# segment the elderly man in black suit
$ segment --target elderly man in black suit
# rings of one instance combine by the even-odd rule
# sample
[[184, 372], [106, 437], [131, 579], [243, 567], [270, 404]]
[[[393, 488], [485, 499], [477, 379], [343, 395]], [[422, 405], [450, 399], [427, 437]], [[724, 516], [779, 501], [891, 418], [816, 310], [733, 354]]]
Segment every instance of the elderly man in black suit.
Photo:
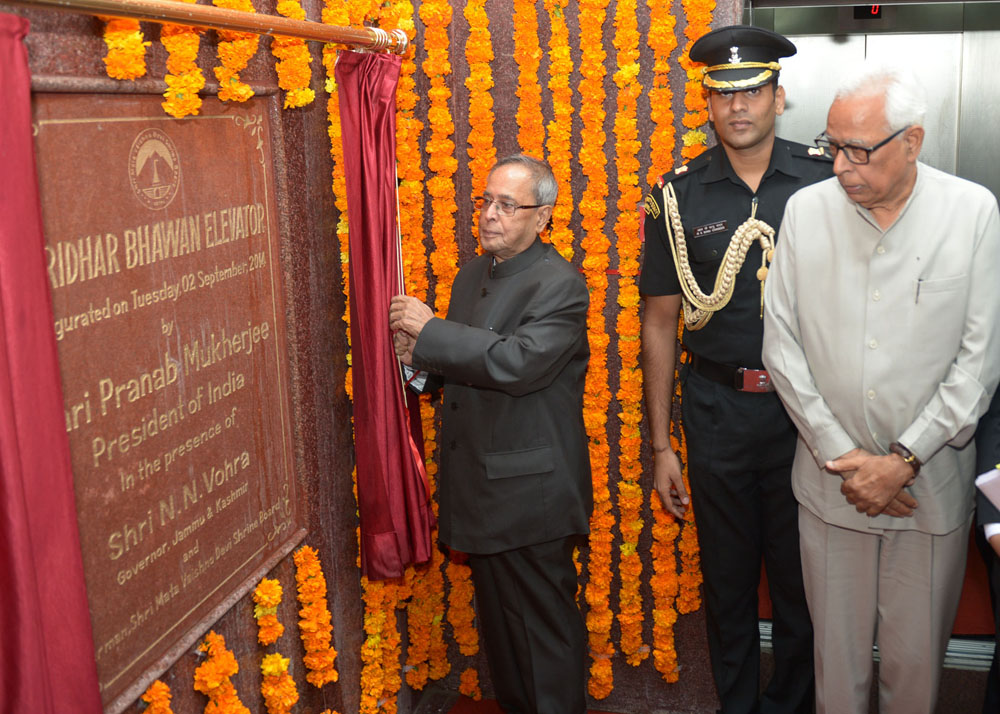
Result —
[[483, 196], [474, 200], [480, 213], [479, 234], [484, 253], [461, 268], [453, 285], [447, 319], [435, 318], [429, 306], [403, 294], [392, 299], [388, 318], [400, 360], [444, 384], [440, 482], [440, 539], [451, 548], [468, 553], [488, 662], [499, 703], [507, 713], [582, 714], [585, 710], [586, 631], [576, 598], [577, 576], [572, 556], [574, 547], [589, 530], [592, 487], [582, 404], [589, 350], [585, 326], [590, 294], [578, 270], [538, 237], [550, 219], [558, 188], [548, 164], [528, 156], [516, 155], [502, 159], [492, 168]]

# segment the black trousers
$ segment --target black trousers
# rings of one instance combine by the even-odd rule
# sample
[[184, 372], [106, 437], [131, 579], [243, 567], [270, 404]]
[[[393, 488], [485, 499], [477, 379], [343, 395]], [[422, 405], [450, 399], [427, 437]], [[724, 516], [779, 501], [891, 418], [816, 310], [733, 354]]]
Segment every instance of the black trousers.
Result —
[[581, 536], [575, 536], [489, 555], [470, 555], [469, 559], [475, 591], [479, 622], [491, 675], [499, 704], [507, 714], [582, 714], [586, 713], [585, 686], [587, 635], [584, 622], [576, 601], [577, 573], [572, 557], [574, 547], [583, 541]]
[[[723, 714], [780, 714], [803, 713], [813, 711], [814, 687], [812, 628], [803, 588], [798, 531], [798, 507], [791, 488], [790, 473], [798, 434], [775, 394], [743, 393], [690, 372], [684, 382], [682, 404], [692, 502], [697, 524], [704, 584], [708, 640], [713, 675]], [[773, 609], [774, 675], [759, 697], [760, 660], [757, 595], [762, 559], [765, 566]]]

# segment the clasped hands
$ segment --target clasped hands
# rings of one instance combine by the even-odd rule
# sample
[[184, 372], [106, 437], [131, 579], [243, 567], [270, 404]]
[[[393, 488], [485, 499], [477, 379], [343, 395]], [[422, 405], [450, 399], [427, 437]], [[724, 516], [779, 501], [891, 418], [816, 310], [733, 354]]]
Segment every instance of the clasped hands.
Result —
[[904, 488], [914, 482], [913, 469], [896, 454], [878, 456], [857, 447], [836, 459], [826, 463], [826, 470], [842, 476], [841, 491], [847, 501], [855, 506], [858, 511], [873, 517], [882, 513], [896, 517], [911, 516], [919, 504]]
[[389, 326], [393, 333], [393, 344], [396, 355], [405, 365], [412, 366], [412, 353], [418, 337], [424, 326], [434, 316], [433, 312], [427, 305], [413, 297], [402, 295], [396, 295], [391, 300], [389, 308]]

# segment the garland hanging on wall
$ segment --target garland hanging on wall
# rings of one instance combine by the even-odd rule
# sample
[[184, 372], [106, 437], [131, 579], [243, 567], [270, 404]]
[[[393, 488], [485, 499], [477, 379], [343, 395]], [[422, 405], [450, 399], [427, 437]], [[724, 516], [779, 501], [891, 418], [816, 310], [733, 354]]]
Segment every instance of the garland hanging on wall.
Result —
[[419, 7], [419, 15], [425, 26], [424, 42], [426, 58], [422, 65], [424, 73], [430, 81], [428, 117], [431, 134], [424, 147], [428, 157], [428, 168], [433, 175], [425, 185], [431, 198], [434, 244], [430, 259], [432, 270], [436, 278], [434, 307], [438, 315], [444, 315], [450, 302], [452, 283], [457, 272], [458, 252], [455, 236], [455, 222], [454, 215], [457, 210], [453, 177], [457, 169], [453, 139], [454, 126], [449, 104], [452, 94], [446, 79], [452, 70], [449, 58], [449, 40], [448, 31], [452, 17], [452, 9], [448, 0], [424, 0]]
[[650, 13], [648, 43], [653, 52], [653, 79], [649, 90], [650, 116], [654, 128], [650, 138], [650, 164], [646, 180], [647, 185], [653, 185], [658, 177], [675, 165], [673, 158], [675, 143], [674, 114], [672, 110], [673, 94], [670, 83], [670, 58], [677, 46], [675, 31], [676, 19], [671, 11], [672, 0], [646, 0]]
[[232, 652], [226, 648], [225, 639], [213, 631], [208, 633], [198, 648], [199, 652], [207, 653], [208, 658], [196, 668], [194, 674], [194, 689], [206, 695], [209, 700], [205, 710], [206, 714], [250, 714], [249, 709], [241, 702], [231, 679], [240, 669]]
[[[691, 62], [689, 55], [691, 44], [710, 30], [716, 0], [682, 0], [687, 22], [685, 34], [689, 40], [680, 61], [687, 74], [685, 105], [688, 111], [683, 120], [683, 125], [689, 129], [685, 134], [682, 156], [689, 159], [700, 155], [705, 149], [706, 136], [702, 128], [707, 121], [707, 103], [702, 81], [701, 66]], [[681, 564], [677, 602], [677, 611], [683, 614], [697, 610], [701, 605], [700, 586], [703, 580], [700, 568], [700, 558], [693, 509], [688, 508], [686, 512], [678, 546]], [[686, 467], [683, 472], [686, 488], [690, 494], [690, 488], [687, 484], [687, 472]], [[688, 359], [683, 352], [680, 358]], [[679, 380], [675, 378], [675, 384], [679, 385]]]
[[339, 676], [335, 667], [336, 651], [331, 644], [332, 629], [331, 616], [326, 599], [327, 587], [317, 551], [309, 546], [304, 546], [293, 554], [293, 560], [296, 567], [297, 598], [301, 606], [299, 623], [300, 635], [305, 653], [303, 661], [309, 671], [306, 677], [308, 682], [319, 688], [330, 682], [336, 682]]
[[681, 123], [689, 130], [683, 136], [682, 156], [688, 160], [701, 154], [706, 148], [707, 136], [702, 128], [708, 120], [706, 99], [702, 81], [701, 63], [692, 63], [689, 56], [690, 49], [694, 42], [709, 31], [716, 0], [681, 0], [687, 22], [684, 33], [688, 40], [680, 60], [680, 64], [687, 74], [685, 104], [687, 111]]
[[103, 35], [108, 51], [103, 60], [108, 77], [121, 80], [132, 80], [142, 77], [146, 74], [145, 52], [150, 43], [145, 41], [138, 20], [131, 19], [103, 18], [106, 22]]
[[[315, 92], [309, 87], [312, 75], [310, 64], [311, 56], [307, 43], [301, 38], [274, 36], [271, 43], [272, 54], [278, 60], [275, 66], [279, 87], [286, 92], [283, 108], [298, 108], [309, 104], [315, 99]], [[298, 0], [279, 0], [276, 9], [280, 15], [296, 20], [306, 20], [306, 14]]]
[[[160, 41], [168, 53], [165, 80], [167, 85], [162, 106], [166, 113], [177, 118], [198, 114], [202, 103], [199, 93], [205, 86], [205, 77], [196, 63], [200, 44], [201, 29], [195, 27], [173, 24], [164, 24], [160, 31]], [[180, 0], [184, 2], [193, 3], [197, 0]]]
[[[239, 74], [247, 65], [250, 59], [256, 54], [259, 44], [259, 35], [253, 33], [225, 30], [217, 30], [220, 40], [218, 44], [218, 57], [221, 64], [213, 69], [219, 84], [218, 98], [223, 101], [245, 102], [255, 94], [250, 86], [240, 80]], [[256, 12], [250, 0], [213, 0], [213, 4], [218, 7], [252, 13]]]
[[263, 578], [254, 591], [253, 598], [255, 603], [254, 614], [258, 627], [258, 640], [261, 644], [266, 646], [274, 643], [281, 637], [284, 631], [284, 626], [277, 620], [277, 609], [282, 597], [282, 588], [278, 580]]
[[170, 706], [172, 696], [169, 686], [159, 680], [155, 680], [141, 696], [141, 700], [147, 704], [144, 714], [174, 714]]
[[538, 79], [541, 51], [539, 46], [537, 13], [534, 0], [513, 0], [514, 42], [514, 58], [519, 70], [516, 94], [519, 100], [516, 118], [518, 129], [518, 142], [523, 153], [539, 158], [543, 158], [543, 148], [545, 136], [541, 105], [541, 89]]
[[[652, 630], [653, 664], [664, 680], [671, 683], [678, 681], [679, 673], [673, 628], [677, 618], [675, 603], [679, 586], [677, 569], [676, 542], [680, 529], [672, 514], [664, 508], [657, 493], [652, 489], [649, 498], [649, 505], [653, 516], [652, 537], [652, 573], [650, 580], [653, 626]], [[676, 23], [670, 0], [646, 0], [650, 13], [650, 25], [648, 43], [653, 52], [653, 78], [650, 90], [650, 117], [654, 127], [650, 140], [650, 165], [646, 180], [649, 185], [654, 184], [659, 176], [674, 166], [673, 152], [675, 147], [674, 114], [672, 110], [673, 94], [670, 83], [670, 59], [677, 46], [675, 31]], [[671, 434], [672, 448], [683, 452], [684, 445], [676, 442], [679, 437]]]
[[[469, 74], [464, 83], [469, 92], [468, 114], [469, 120], [468, 148], [469, 166], [471, 177], [471, 197], [481, 195], [485, 188], [488, 173], [496, 161], [493, 101], [491, 90], [494, 86], [491, 64], [494, 58], [488, 17], [485, 6], [485, 0], [469, 0], [462, 13], [469, 24], [469, 35], [466, 42], [465, 55], [469, 68]], [[479, 211], [472, 211], [473, 234], [478, 240]]]
[[602, 29], [606, 15], [608, 0], [580, 0], [580, 15], [588, 20], [581, 23], [580, 47], [588, 48], [582, 54], [580, 69], [582, 77], [579, 87], [583, 125], [579, 158], [586, 184], [579, 206], [583, 232], [581, 247], [585, 252], [583, 271], [591, 294], [587, 322], [591, 353], [584, 393], [584, 421], [588, 436], [594, 495], [594, 509], [591, 520], [590, 550], [585, 598], [588, 605], [586, 620], [589, 638], [591, 662], [588, 692], [596, 699], [606, 698], [613, 688], [612, 658], [614, 651], [610, 636], [613, 614], [610, 609], [611, 555], [614, 522], [608, 485], [610, 451], [607, 434], [607, 413], [610, 400], [608, 389], [607, 350], [609, 342], [604, 316], [610, 243], [605, 234], [606, 200], [608, 193], [605, 151], [606, 136], [603, 129], [605, 94], [603, 83], [605, 75]]
[[549, 76], [548, 87], [551, 93], [553, 109], [553, 119], [547, 125], [547, 142], [548, 160], [556, 179], [559, 189], [559, 196], [552, 215], [552, 227], [548, 236], [552, 243], [564, 258], [571, 261], [574, 254], [573, 245], [574, 236], [569, 225], [573, 215], [572, 169], [573, 159], [571, 145], [573, 104], [570, 80], [573, 70], [573, 65], [569, 41], [569, 32], [565, 14], [568, 0], [544, 0], [550, 23], [549, 52]]
[[288, 672], [289, 660], [277, 653], [272, 653], [264, 656], [261, 663], [261, 691], [268, 714], [288, 714], [300, 698], [294, 681]]
[[639, 270], [639, 206], [643, 197], [638, 181], [640, 143], [638, 139], [636, 109], [642, 88], [638, 81], [639, 37], [635, 0], [618, 0], [616, 5], [614, 45], [617, 53], [617, 70], [613, 78], [617, 87], [617, 109], [614, 123], [618, 185], [617, 217], [614, 231], [617, 241], [619, 283], [618, 288], [617, 343], [621, 362], [619, 388], [616, 395], [620, 408], [618, 505], [621, 542], [619, 550], [619, 567], [620, 579], [618, 619], [620, 630], [620, 647], [629, 665], [638, 666], [649, 654], [649, 647], [643, 643], [643, 601], [640, 589], [643, 566], [637, 545], [644, 525], [641, 513], [643, 504], [640, 424], [642, 420], [642, 374], [639, 368], [639, 295], [636, 280]]

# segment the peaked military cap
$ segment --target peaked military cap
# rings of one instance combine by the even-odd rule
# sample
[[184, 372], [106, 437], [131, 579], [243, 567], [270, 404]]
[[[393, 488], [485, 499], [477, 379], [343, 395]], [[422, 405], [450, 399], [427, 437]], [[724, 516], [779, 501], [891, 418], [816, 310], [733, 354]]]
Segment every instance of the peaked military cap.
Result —
[[769, 83], [780, 69], [777, 59], [794, 55], [796, 51], [794, 44], [782, 35], [760, 28], [742, 25], [733, 25], [714, 30], [699, 38], [691, 47], [690, 60], [705, 64], [703, 83], [706, 88], [718, 91], [739, 91], [751, 89]]

